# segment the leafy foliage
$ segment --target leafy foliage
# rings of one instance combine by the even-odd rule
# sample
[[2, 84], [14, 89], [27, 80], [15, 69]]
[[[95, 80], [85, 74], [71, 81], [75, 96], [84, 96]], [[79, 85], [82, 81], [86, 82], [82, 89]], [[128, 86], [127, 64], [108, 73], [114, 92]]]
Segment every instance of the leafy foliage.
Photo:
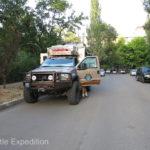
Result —
[[[80, 25], [82, 25], [82, 20], [86, 19], [82, 13], [76, 17], [75, 11], [71, 10], [71, 6], [67, 0], [38, 0], [36, 7], [36, 9], [32, 9], [26, 5], [27, 0], [0, 0], [0, 78], [3, 79], [3, 83], [5, 84], [6, 80], [13, 81], [10, 76], [15, 73], [15, 78], [21, 79], [23, 77], [19, 73], [28, 71], [39, 64], [37, 60], [39, 60], [39, 54], [42, 52], [46, 52], [46, 48], [52, 45], [55, 45], [62, 42], [62, 34], [65, 29], [75, 32], [76, 28], [80, 28]], [[71, 12], [67, 14], [67, 11]]]
[[65, 42], [63, 43], [79, 43], [80, 42], [80, 38], [76, 36], [73, 32], [66, 32], [68, 33], [63, 33], [63, 38], [61, 39]]
[[20, 32], [22, 19], [24, 14], [24, 11], [22, 7], [25, 5], [26, 1], [27, 0], [13, 0], [15, 1], [7, 0], [0, 0], [0, 22], [2, 26], [0, 28], [0, 69], [0, 76], [3, 80], [4, 86], [5, 88], [6, 78], [11, 70], [11, 64], [20, 48], [19, 46], [21, 39], [21, 34]]
[[22, 80], [24, 77], [26, 72], [27, 72], [39, 66], [40, 65], [39, 62], [40, 62], [39, 57], [33, 56], [32, 54], [25, 51], [19, 51], [16, 58], [14, 60], [11, 64], [11, 68], [12, 68], [10, 72], [10, 76], [7, 77], [7, 82], [13, 82], [22, 81]]
[[123, 66], [137, 66], [137, 67], [145, 65], [148, 61], [149, 53], [148, 48], [148, 44], [146, 42], [145, 38], [141, 37], [137, 37], [133, 39], [132, 40], [132, 41], [127, 44], [124, 43], [122, 39], [122, 41], [118, 41], [118, 46], [117, 53], [120, 57], [120, 64]]
[[146, 12], [148, 13], [146, 22], [144, 26], [144, 28], [146, 32], [147, 36], [147, 40], [150, 46], [150, 0], [144, 0], [143, 3], [144, 7]]
[[98, 55], [101, 63], [102, 64], [112, 65], [112, 59], [114, 59], [116, 58], [115, 54], [115, 50], [113, 40], [114, 42], [117, 36], [116, 30], [110, 25], [107, 24], [102, 21], [101, 16], [101, 8], [100, 8], [98, 0], [91, 0], [91, 13], [90, 17], [91, 23], [90, 25], [87, 29], [87, 33], [88, 37], [87, 38], [90, 51], [91, 49], [95, 55]]
[[150, 12], [150, 0], [144, 0], [143, 3], [144, 7], [145, 5], [145, 9], [149, 14]]

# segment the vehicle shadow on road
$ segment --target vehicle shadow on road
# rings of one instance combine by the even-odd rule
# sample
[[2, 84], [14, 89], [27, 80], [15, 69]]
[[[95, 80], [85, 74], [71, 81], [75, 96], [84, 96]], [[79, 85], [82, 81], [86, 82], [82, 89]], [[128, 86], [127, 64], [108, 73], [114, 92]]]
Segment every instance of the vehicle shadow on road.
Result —
[[44, 103], [56, 105], [54, 104], [58, 105], [56, 104], [62, 105], [66, 105], [68, 101], [67, 102], [67, 97], [66, 96], [62, 96], [50, 95], [47, 95], [39, 97], [38, 102], [39, 103]]
[[[43, 104], [52, 105], [69, 105], [69, 103], [67, 97], [68, 96], [62, 96], [58, 95], [60, 96], [54, 95], [46, 95], [39, 97], [38, 102], [38, 103], [42, 104], [43, 102]], [[82, 92], [80, 92], [80, 103], [81, 103], [85, 100], [89, 98], [89, 97], [93, 95], [92, 92], [92, 90], [88, 92], [88, 97], [83, 98], [82, 96]]]

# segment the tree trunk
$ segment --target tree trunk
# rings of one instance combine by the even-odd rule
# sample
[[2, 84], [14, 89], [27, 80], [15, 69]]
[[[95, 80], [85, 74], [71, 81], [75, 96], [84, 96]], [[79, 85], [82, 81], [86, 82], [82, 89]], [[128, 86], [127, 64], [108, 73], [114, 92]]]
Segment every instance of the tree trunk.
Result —
[[4, 76], [3, 79], [3, 87], [5, 90], [6, 86], [6, 76]]

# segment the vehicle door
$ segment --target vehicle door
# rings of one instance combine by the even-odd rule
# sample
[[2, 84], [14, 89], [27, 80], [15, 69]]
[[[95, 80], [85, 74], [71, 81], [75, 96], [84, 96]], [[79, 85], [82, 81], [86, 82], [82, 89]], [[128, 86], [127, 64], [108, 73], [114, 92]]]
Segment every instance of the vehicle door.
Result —
[[80, 81], [80, 85], [83, 86], [90, 86], [99, 85], [100, 83], [100, 67], [99, 60], [97, 56], [89, 56], [85, 58], [84, 58], [82, 62], [77, 65], [76, 70], [77, 68], [77, 73]]

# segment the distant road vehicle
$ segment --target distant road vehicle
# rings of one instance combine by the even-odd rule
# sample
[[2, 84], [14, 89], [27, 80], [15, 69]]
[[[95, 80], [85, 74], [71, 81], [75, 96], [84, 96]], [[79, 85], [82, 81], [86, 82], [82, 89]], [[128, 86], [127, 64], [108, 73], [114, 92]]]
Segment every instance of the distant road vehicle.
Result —
[[132, 76], [136, 76], [137, 70], [138, 69], [131, 69], [130, 72], [131, 77]]
[[101, 76], [105, 76], [105, 71], [106, 70], [102, 69], [100, 71]]
[[137, 72], [136, 76], [136, 80], [139, 81], [143, 82], [143, 83], [147, 81], [150, 81], [150, 67], [142, 67], [138, 69]]
[[118, 72], [115, 70], [113, 70], [112, 73], [115, 74]]
[[125, 74], [127, 72], [123, 69], [120, 69], [119, 72], [121, 74]]
[[106, 73], [109, 74], [111, 73], [111, 70], [110, 69], [106, 69]]

